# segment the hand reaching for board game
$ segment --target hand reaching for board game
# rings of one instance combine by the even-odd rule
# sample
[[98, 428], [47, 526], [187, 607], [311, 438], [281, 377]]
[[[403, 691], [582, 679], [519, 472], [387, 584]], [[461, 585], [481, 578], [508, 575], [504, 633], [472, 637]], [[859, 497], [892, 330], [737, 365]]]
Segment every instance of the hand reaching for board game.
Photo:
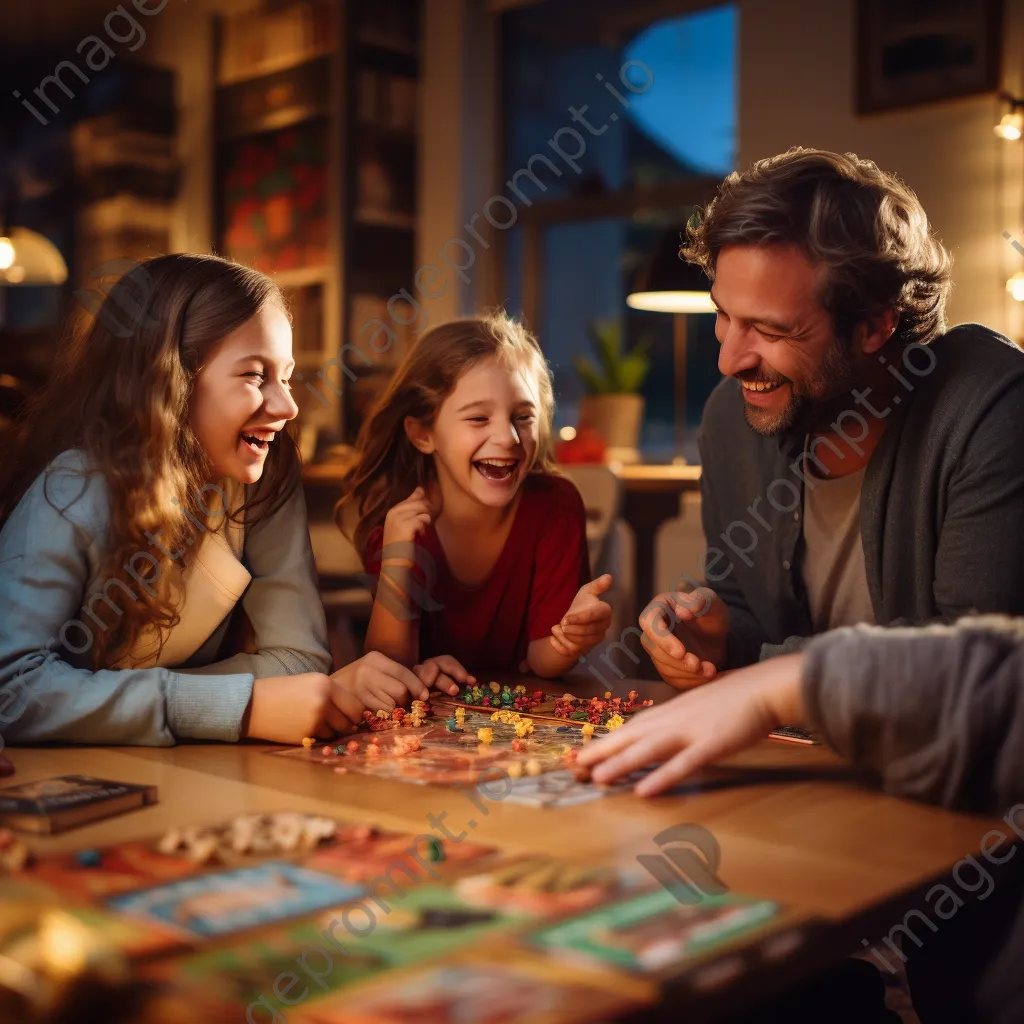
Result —
[[552, 644], [559, 654], [577, 659], [587, 653], [603, 639], [611, 623], [612, 608], [599, 597], [612, 586], [613, 580], [611, 574], [605, 574], [581, 587], [562, 620], [552, 627]]
[[802, 654], [781, 656], [738, 671], [710, 687], [701, 687], [676, 697], [666, 703], [639, 713], [623, 726], [580, 751], [577, 765], [591, 768], [593, 781], [605, 785], [646, 766], [661, 763], [659, 767], [636, 784], [634, 791], [641, 796], [653, 796], [672, 787], [703, 766], [756, 743], [782, 724], [803, 724], [804, 713], [801, 700]]
[[352, 719], [336, 706], [332, 698], [334, 687], [331, 677], [321, 673], [305, 673], [289, 676], [260, 678], [254, 681], [250, 703], [242, 722], [242, 736], [279, 743], [296, 744], [309, 735], [322, 738], [350, 731], [361, 716], [361, 708], [356, 718]]
[[663, 680], [677, 689], [686, 689], [703, 684], [714, 678], [725, 659], [729, 620], [728, 608], [712, 589], [704, 587], [689, 593], [666, 593], [658, 595], [648, 604], [639, 617], [639, 625], [643, 631], [642, 643]]
[[427, 700], [429, 693], [428, 687], [415, 672], [378, 652], [373, 651], [335, 672], [330, 678], [338, 689], [333, 697], [336, 703], [354, 723], [361, 721], [363, 711], [392, 710], [399, 705], [405, 705], [412, 699]]
[[454, 697], [460, 693], [460, 684], [472, 684], [476, 682], [476, 677], [468, 673], [458, 660], [449, 655], [441, 655], [427, 659], [421, 664], [414, 666], [413, 670], [422, 683], [429, 687], [434, 687]]

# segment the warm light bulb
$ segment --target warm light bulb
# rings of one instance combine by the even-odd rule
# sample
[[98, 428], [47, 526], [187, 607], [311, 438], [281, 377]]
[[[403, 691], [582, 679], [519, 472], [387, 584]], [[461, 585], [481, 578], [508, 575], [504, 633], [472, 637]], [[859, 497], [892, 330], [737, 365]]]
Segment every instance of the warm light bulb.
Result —
[[19, 284], [25, 280], [26, 274], [25, 268], [21, 266], [11, 266], [6, 272], [4, 277], [9, 284]]
[[1015, 110], [1014, 112], [1005, 114], [1001, 119], [999, 124], [994, 127], [994, 131], [997, 136], [1010, 141], [1019, 140], [1024, 132], [1024, 113]]
[[1024, 271], [1016, 273], [1007, 280], [1006, 285], [1006, 290], [1017, 301], [1024, 302]]
[[6, 270], [13, 265], [15, 255], [14, 247], [9, 238], [5, 237], [0, 237], [0, 270]]
[[571, 441], [577, 436], [577, 432], [575, 428], [571, 426], [565, 426], [560, 429], [559, 434], [560, 438], [564, 441]]

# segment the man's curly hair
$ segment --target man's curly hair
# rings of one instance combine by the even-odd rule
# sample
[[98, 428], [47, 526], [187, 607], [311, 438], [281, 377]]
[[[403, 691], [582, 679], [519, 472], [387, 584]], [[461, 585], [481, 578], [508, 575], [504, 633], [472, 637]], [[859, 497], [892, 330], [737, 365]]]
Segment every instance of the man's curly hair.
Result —
[[832, 319], [837, 336], [848, 341], [855, 324], [894, 308], [899, 320], [892, 341], [898, 346], [929, 342], [946, 330], [945, 309], [951, 287], [952, 256], [933, 233], [917, 195], [896, 176], [883, 172], [871, 160], [820, 150], [797, 147], [777, 156], [757, 161], [746, 171], [731, 173], [723, 182], [715, 199], [686, 225], [689, 244], [680, 248], [681, 257], [700, 266], [713, 281], [719, 254], [725, 246], [791, 244], [800, 248], [812, 264], [825, 269], [820, 300]]

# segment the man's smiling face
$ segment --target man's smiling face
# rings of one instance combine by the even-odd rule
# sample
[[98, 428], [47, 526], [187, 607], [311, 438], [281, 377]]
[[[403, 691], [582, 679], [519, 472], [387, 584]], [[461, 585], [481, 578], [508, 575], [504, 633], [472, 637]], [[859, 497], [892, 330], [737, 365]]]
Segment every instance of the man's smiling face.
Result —
[[822, 270], [813, 266], [795, 245], [726, 245], [718, 255], [712, 296], [717, 312], [716, 335], [720, 343], [719, 371], [738, 379], [743, 389], [745, 420], [755, 432], [769, 437], [815, 419], [815, 411], [858, 383], [856, 363], [845, 344], [835, 336], [832, 320], [820, 301]]

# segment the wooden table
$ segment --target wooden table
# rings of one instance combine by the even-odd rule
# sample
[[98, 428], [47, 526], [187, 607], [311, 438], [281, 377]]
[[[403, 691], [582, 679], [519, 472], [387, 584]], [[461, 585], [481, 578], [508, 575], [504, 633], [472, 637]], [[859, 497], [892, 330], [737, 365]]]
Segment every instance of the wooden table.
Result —
[[[704, 773], [676, 794], [645, 801], [623, 793], [566, 809], [538, 809], [492, 802], [484, 817], [464, 793], [441, 787], [409, 785], [362, 775], [337, 775], [323, 767], [265, 755], [266, 746], [198, 744], [164, 748], [15, 748], [9, 752], [18, 772], [10, 782], [26, 782], [63, 773], [80, 773], [159, 786], [159, 804], [56, 837], [30, 841], [39, 850], [71, 849], [151, 836], [171, 825], [213, 823], [242, 813], [288, 809], [319, 813], [418, 833], [429, 831], [428, 815], [445, 813], [453, 833], [476, 821], [473, 838], [510, 851], [550, 855], [573, 861], [631, 863], [638, 853], [658, 853], [652, 837], [672, 824], [695, 823], [711, 831], [722, 848], [719, 875], [731, 890], [788, 904], [796, 916], [811, 915], [824, 920], [823, 932], [786, 962], [701, 995], [702, 1004], [735, 1009], [798, 979], [808, 971], [861, 949], [860, 939], [887, 933], [924, 889], [945, 878], [964, 855], [977, 852], [991, 821], [905, 802], [862, 786], [828, 749], [768, 741]], [[643, 695], [665, 700], [672, 693], [663, 683], [633, 683]], [[581, 682], [572, 689], [584, 695], [604, 688]]]

